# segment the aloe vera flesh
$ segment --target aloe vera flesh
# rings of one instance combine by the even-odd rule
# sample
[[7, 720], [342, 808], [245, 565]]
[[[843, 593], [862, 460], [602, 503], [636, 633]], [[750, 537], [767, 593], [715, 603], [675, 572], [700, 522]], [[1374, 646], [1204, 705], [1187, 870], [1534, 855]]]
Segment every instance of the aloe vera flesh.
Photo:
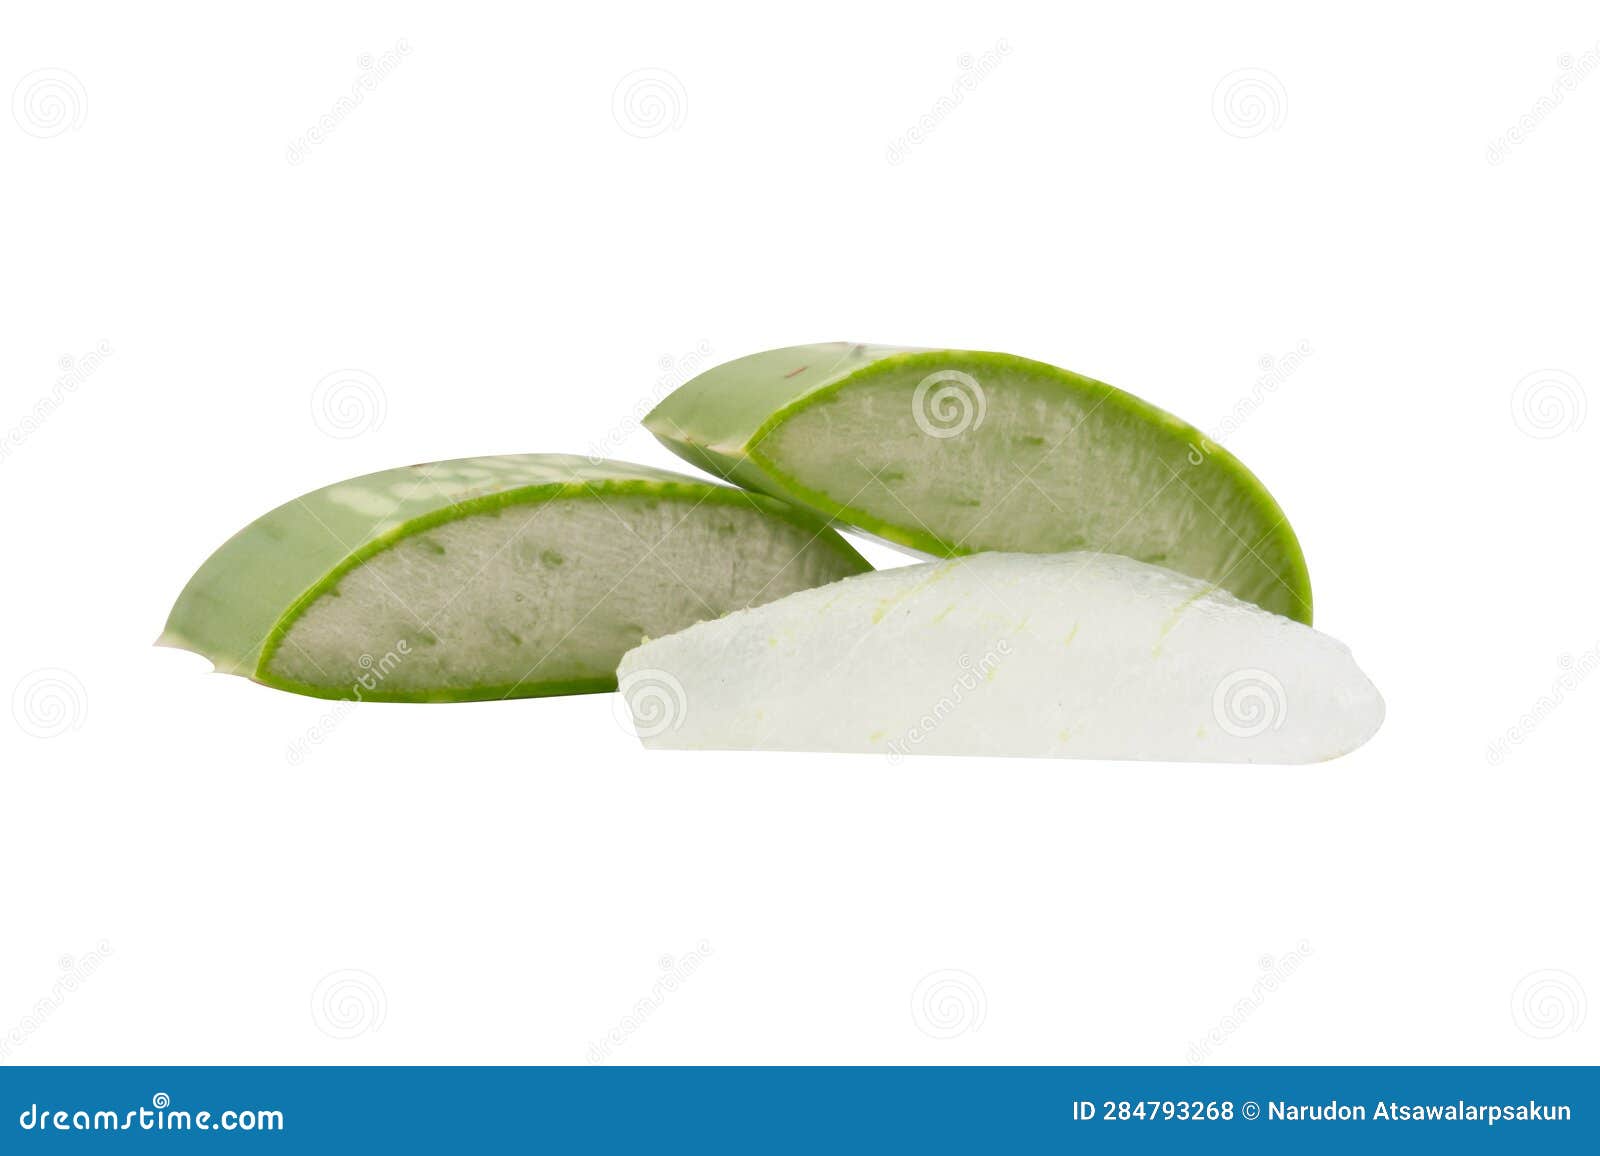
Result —
[[1195, 579], [1110, 553], [1082, 552], [1055, 555], [986, 553], [863, 574], [652, 640], [623, 656], [621, 688], [642, 742], [652, 748], [859, 752], [889, 756], [959, 755], [1295, 764], [1332, 759], [1356, 749], [1377, 732], [1385, 716], [1382, 697], [1342, 643], [1307, 626], [1250, 605]]
[[1265, 609], [1308, 624], [1312, 618], [1310, 579], [1296, 536], [1273, 496], [1236, 458], [1187, 423], [1115, 387], [1050, 365], [1006, 354], [835, 343], [770, 350], [715, 367], [673, 392], [645, 420], [646, 427], [679, 456], [742, 486], [807, 506], [822, 515], [923, 554], [944, 557], [987, 551], [1048, 553], [1089, 550], [1120, 554], [1201, 579]]
[[449, 701], [605, 691], [615, 688], [615, 666], [622, 653], [644, 639], [870, 568], [850, 546], [813, 516], [767, 497], [642, 466], [556, 455], [518, 455], [462, 459], [389, 470], [328, 486], [278, 507], [240, 531], [205, 562], [175, 604], [160, 642], [203, 653], [221, 670], [283, 689], [328, 698], [386, 701]]

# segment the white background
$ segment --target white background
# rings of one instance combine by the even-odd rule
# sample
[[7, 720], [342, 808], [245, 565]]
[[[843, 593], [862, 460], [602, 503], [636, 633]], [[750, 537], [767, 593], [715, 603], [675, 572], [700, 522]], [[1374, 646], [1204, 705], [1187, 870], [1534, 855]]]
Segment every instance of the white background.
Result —
[[[1600, 366], [1600, 160], [1600, 15], [1580, 2], [1416, 14], [1385, 4], [1296, 17], [1276, 5], [486, 6], [276, 4], [269, 10], [71, 4], [8, 6], [0, 42], [0, 189], [1, 514], [6, 529], [0, 730], [0, 1062], [582, 1062], [662, 976], [659, 959], [710, 946], [699, 968], [612, 1049], [613, 1062], [1183, 1062], [1271, 967], [1306, 946], [1298, 967], [1210, 1047], [1210, 1062], [1597, 1062], [1600, 1034], [1585, 1001], [1600, 992], [1594, 784], [1600, 676], [1581, 674], [1600, 637], [1595, 595]], [[630, 422], [703, 346], [711, 363], [774, 345], [840, 339], [1011, 350], [1113, 381], [1210, 430], [1257, 397], [1227, 443], [1275, 490], [1309, 555], [1320, 627], [1347, 642], [1388, 699], [1388, 723], [1369, 746], [1335, 763], [1295, 769], [646, 753], [614, 721], [610, 696], [443, 707], [359, 705], [293, 766], [285, 753], [331, 706], [216, 675], [198, 657], [149, 645], [192, 569], [244, 522], [300, 492], [380, 467], [473, 454], [564, 450], [679, 464]], [[317, 383], [350, 368], [371, 376], [334, 411]], [[912, 1010], [925, 976], [950, 969], [952, 1003]], [[1256, 381], [1303, 341], [1313, 353], [1264, 395]], [[40, 72], [61, 101], [32, 110], [14, 94]], [[111, 352], [65, 390], [62, 358], [82, 367], [102, 341]], [[291, 146], [325, 116], [336, 125], [291, 161]], [[360, 56], [399, 61], [366, 90]], [[1497, 762], [1488, 747], [1531, 714]]]

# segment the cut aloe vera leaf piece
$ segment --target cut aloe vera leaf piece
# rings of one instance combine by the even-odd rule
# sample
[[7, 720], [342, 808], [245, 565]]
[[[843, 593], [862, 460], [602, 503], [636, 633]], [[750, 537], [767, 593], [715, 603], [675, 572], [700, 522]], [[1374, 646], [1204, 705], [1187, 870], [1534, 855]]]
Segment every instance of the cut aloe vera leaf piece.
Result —
[[390, 701], [451, 701], [613, 690], [616, 664], [625, 650], [650, 637], [871, 568], [846, 542], [813, 515], [768, 497], [643, 466], [553, 454], [471, 458], [412, 466], [354, 478], [304, 495], [260, 517], [223, 545], [195, 574], [175, 604], [160, 642], [201, 653], [221, 670], [277, 687], [320, 697]]
[[1297, 538], [1273, 497], [1239, 461], [1192, 426], [1113, 386], [1043, 363], [1005, 354], [834, 343], [761, 352], [711, 369], [670, 394], [643, 423], [679, 456], [743, 486], [808, 506], [827, 517], [928, 556], [945, 557], [985, 551], [1059, 552], [1086, 549], [1118, 553], [1204, 579], [1260, 607], [1309, 624], [1312, 616], [1310, 580]]
[[1384, 716], [1383, 700], [1342, 643], [1301, 624], [1235, 598], [1208, 583], [1117, 555], [1082, 552], [1053, 555], [992, 553], [867, 573], [647, 642], [623, 656], [619, 684], [641, 738], [649, 747], [984, 755], [1212, 762], [1305, 763], [1333, 758], [1356, 748], [1376, 732]]

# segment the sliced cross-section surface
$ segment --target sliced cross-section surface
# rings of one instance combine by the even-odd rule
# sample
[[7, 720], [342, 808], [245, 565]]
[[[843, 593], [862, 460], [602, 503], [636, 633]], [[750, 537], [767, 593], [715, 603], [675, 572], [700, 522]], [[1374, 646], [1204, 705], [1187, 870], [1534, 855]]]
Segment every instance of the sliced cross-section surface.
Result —
[[450, 701], [610, 690], [621, 653], [642, 640], [869, 568], [859, 555], [815, 517], [772, 498], [641, 466], [554, 455], [514, 455], [431, 463], [368, 475], [315, 491], [271, 511], [233, 537], [200, 568], [174, 606], [161, 642], [206, 654], [219, 669], [288, 690], [324, 697], [397, 701]]
[[1006, 354], [835, 343], [770, 350], [715, 367], [680, 387], [645, 418], [645, 425], [679, 456], [747, 487], [807, 506], [829, 518], [930, 556], [945, 557], [986, 551], [1057, 552], [1095, 550], [1125, 555], [1209, 581], [1258, 606], [1309, 624], [1312, 618], [1310, 581], [1299, 543], [1277, 502], [1243, 464], [1192, 426], [1114, 386], [1040, 362]]
[[1343, 644], [1306, 626], [1247, 603], [1207, 583], [1127, 558], [1081, 551], [1056, 555], [989, 553], [859, 575], [648, 642], [623, 657], [619, 683], [646, 746], [670, 748], [811, 750], [905, 755], [950, 754], [1305, 764], [1353, 751], [1376, 732], [1384, 715], [1383, 701]]

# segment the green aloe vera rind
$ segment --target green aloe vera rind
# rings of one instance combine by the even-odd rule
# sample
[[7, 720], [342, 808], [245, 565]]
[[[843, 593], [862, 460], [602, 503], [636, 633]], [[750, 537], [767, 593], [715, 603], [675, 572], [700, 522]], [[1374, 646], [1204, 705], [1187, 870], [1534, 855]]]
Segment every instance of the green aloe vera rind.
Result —
[[[340, 482], [294, 499], [250, 523], [208, 558], [181, 593], [158, 642], [203, 654], [222, 672], [324, 698], [388, 701], [450, 701], [614, 690], [616, 660], [645, 634], [657, 635], [871, 567], [817, 516], [781, 501], [650, 467], [561, 455], [516, 455], [461, 459], [392, 469]], [[454, 622], [456, 637], [440, 637], [440, 621]]]
[[808, 507], [821, 515], [921, 553], [943, 558], [990, 550], [1041, 553], [1094, 550], [1124, 555], [1200, 578], [1275, 613], [1310, 624], [1312, 594], [1303, 552], [1280, 506], [1241, 462], [1194, 427], [1114, 386], [1043, 363], [1001, 353], [833, 343], [770, 350], [717, 366], [682, 385], [644, 419], [645, 426], [680, 457], [741, 486]]

